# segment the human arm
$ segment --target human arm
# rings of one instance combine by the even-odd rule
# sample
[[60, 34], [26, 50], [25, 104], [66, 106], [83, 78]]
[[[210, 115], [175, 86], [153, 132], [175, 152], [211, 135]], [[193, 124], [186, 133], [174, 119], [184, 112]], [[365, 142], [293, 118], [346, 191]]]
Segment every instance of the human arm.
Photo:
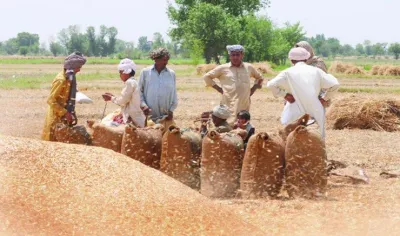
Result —
[[215, 83], [214, 79], [217, 78], [219, 78], [222, 74], [222, 67], [219, 66], [217, 67], [205, 74], [203, 78], [207, 87], [211, 87], [213, 88], [221, 94], [223, 94], [223, 89]]
[[264, 79], [261, 73], [254, 68], [255, 67], [250, 64], [249, 63], [249, 67], [250, 77], [251, 77], [255, 79], [254, 84], [251, 89], [250, 92], [250, 96], [252, 96], [257, 89], [261, 89], [262, 88], [262, 84], [264, 80]]
[[48, 104], [52, 109], [57, 116], [60, 117], [64, 116], [67, 112], [66, 107], [65, 109], [65, 104], [60, 104], [56, 99], [62, 96], [66, 96], [67, 94], [68, 93], [62, 94], [62, 93], [67, 91], [63, 90], [67, 87], [64, 85], [64, 81], [59, 79], [57, 79], [53, 81], [51, 89], [50, 94], [47, 101]]
[[272, 92], [274, 97], [283, 97], [284, 99], [290, 103], [296, 102], [292, 94], [288, 93], [284, 88], [287, 87], [287, 76], [285, 71], [284, 71], [280, 73], [275, 77], [275, 78], [269, 81], [268, 80], [267, 86], [271, 91]]
[[146, 116], [147, 116], [151, 113], [151, 109], [148, 106], [146, 102], [146, 99], [144, 94], [145, 90], [146, 81], [145, 76], [145, 70], [142, 70], [139, 78], [138, 87], [140, 91], [140, 100], [141, 98], [140, 106], [142, 110], [145, 115]]
[[173, 91], [171, 105], [168, 112], [168, 116], [167, 118], [168, 120], [172, 120], [173, 118], [173, 113], [176, 108], [177, 108], [178, 104], [177, 90], [176, 85], [176, 76], [174, 72], [171, 72], [171, 76], [173, 77], [173, 83], [174, 83], [173, 87]]

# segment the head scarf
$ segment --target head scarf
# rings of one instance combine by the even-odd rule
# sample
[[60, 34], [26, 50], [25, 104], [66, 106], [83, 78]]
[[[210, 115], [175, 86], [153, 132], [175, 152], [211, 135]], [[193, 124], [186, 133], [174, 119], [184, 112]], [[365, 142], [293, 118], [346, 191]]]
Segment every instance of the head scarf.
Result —
[[290, 60], [297, 61], [306, 61], [310, 56], [310, 54], [306, 49], [299, 47], [295, 48], [292, 48], [290, 51], [288, 56]]
[[83, 53], [77, 52], [75, 52], [69, 55], [69, 56], [65, 58], [64, 63], [64, 68], [68, 70], [71, 69], [76, 69], [81, 67], [86, 63], [86, 59], [85, 58], [82, 54]]
[[306, 41], [301, 41], [297, 43], [296, 42], [295, 47], [300, 47], [306, 49], [310, 54], [310, 58], [314, 57], [315, 53], [314, 55], [314, 51], [311, 45]]
[[229, 54], [231, 54], [231, 52], [244, 52], [244, 47], [241, 45], [228, 45], [226, 48]]
[[136, 71], [136, 64], [131, 60], [127, 58], [122, 60], [121, 61], [118, 66], [118, 70], [120, 71], [124, 71], [121, 73], [126, 74], [130, 74], [132, 71]]
[[212, 112], [213, 115], [221, 119], [227, 120], [225, 119], [227, 119], [231, 116], [231, 112], [230, 112], [228, 107], [225, 105], [219, 105], [215, 107], [214, 108]]
[[165, 48], [160, 48], [153, 50], [150, 54], [150, 58], [153, 60], [163, 58], [161, 57], [168, 56], [166, 57], [170, 58], [170, 54], [168, 50]]

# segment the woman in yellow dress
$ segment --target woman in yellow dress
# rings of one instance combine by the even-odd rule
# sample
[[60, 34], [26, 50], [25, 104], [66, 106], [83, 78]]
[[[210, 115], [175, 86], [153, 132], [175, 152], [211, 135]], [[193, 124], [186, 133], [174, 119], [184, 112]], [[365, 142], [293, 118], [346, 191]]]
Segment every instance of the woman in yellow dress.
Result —
[[55, 78], [52, 83], [51, 91], [47, 101], [48, 105], [47, 114], [46, 113], [45, 123], [42, 134], [42, 139], [48, 141], [54, 141], [54, 129], [57, 123], [61, 123], [64, 118], [67, 122], [71, 123], [73, 119], [73, 115], [67, 111], [66, 106], [69, 97], [70, 89], [70, 81], [67, 77], [67, 72], [75, 74], [79, 72], [81, 68], [86, 62], [86, 60], [80, 52], [74, 52], [65, 59], [64, 64], [64, 70], [58, 74]]

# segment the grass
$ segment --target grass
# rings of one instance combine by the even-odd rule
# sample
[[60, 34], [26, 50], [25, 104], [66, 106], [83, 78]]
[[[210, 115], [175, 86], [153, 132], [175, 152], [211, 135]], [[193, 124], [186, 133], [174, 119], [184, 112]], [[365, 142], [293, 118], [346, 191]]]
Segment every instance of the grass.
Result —
[[400, 94], [400, 88], [361, 88], [349, 88], [343, 87], [339, 89], [339, 92], [348, 93], [366, 93], [383, 94]]

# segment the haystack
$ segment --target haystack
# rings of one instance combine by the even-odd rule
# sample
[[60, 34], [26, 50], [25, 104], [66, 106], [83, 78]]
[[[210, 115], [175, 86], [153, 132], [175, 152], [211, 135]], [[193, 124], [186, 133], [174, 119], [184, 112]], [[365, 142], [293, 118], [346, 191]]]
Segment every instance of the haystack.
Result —
[[388, 66], [385, 71], [383, 75], [388, 76], [400, 76], [400, 66]]
[[380, 65], [376, 65], [372, 66], [372, 67], [370, 71], [371, 75], [379, 75]]
[[274, 72], [271, 67], [267, 62], [261, 62], [259, 63], [254, 63], [253, 65], [260, 73], [265, 74], [273, 74]]
[[215, 64], [199, 64], [198, 66], [197, 64], [196, 71], [198, 75], [202, 75], [208, 72], [217, 67], [217, 65]]
[[358, 75], [362, 75], [366, 74], [366, 71], [363, 69], [359, 67], [353, 66], [351, 67], [350, 67], [343, 73], [346, 74]]
[[0, 234], [9, 235], [265, 235], [266, 233], [246, 222], [228, 208], [219, 205], [169, 177], [121, 154], [101, 148], [78, 145], [41, 141], [23, 138], [0, 136]]
[[331, 129], [369, 129], [379, 131], [386, 131], [391, 132], [396, 131], [400, 131], [400, 100], [376, 99], [361, 99], [353, 96], [334, 102], [327, 113], [327, 126]]
[[334, 62], [333, 62], [331, 66], [329, 68], [329, 73], [344, 73], [349, 69], [353, 68], [355, 66], [351, 64], [348, 64], [336, 61]]

